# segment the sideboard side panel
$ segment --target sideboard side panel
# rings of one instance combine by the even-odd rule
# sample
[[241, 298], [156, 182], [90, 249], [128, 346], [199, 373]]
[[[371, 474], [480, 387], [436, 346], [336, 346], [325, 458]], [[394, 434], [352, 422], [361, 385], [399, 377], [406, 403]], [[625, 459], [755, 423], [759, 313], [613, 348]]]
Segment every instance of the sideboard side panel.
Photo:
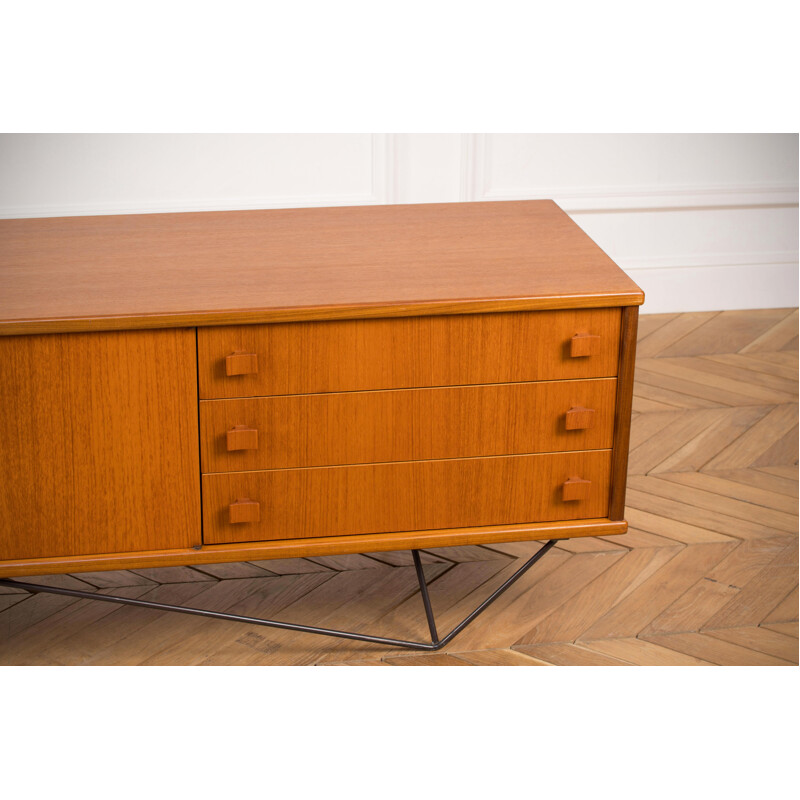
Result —
[[609, 519], [616, 521], [624, 520], [628, 461], [630, 442], [635, 361], [638, 324], [638, 307], [623, 307], [621, 313], [619, 369], [615, 417], [614, 445], [612, 459], [611, 488], [609, 504]]
[[37, 558], [190, 547], [201, 543], [196, 366], [196, 337], [191, 329], [0, 337], [0, 559]]

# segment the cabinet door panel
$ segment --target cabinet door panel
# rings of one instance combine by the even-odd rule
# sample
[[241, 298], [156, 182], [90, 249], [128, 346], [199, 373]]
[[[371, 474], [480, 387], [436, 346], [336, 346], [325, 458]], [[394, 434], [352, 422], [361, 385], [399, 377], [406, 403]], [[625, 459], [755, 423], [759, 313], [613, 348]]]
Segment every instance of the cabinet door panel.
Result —
[[0, 560], [190, 547], [200, 543], [200, 512], [195, 333], [190, 329], [0, 337]]

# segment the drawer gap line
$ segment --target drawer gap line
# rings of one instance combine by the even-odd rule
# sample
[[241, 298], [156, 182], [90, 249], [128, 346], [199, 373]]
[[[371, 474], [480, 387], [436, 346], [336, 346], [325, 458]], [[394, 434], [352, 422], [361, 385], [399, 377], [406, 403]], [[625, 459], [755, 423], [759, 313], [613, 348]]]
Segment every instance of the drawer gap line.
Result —
[[251, 395], [216, 397], [201, 397], [200, 401], [205, 403], [222, 402], [233, 400], [256, 400], [270, 398], [299, 397], [309, 397], [342, 394], [369, 394], [410, 391], [469, 388], [475, 388], [493, 386], [506, 386], [559, 383], [572, 383], [594, 381], [609, 381], [616, 380], [618, 376], [616, 373], [611, 375], [603, 375], [574, 378], [552, 379], [545, 379], [533, 381], [506, 381], [483, 383], [457, 384], [442, 384], [422, 386], [391, 387], [380, 389], [334, 390], [326, 392], [301, 392], [259, 395]]

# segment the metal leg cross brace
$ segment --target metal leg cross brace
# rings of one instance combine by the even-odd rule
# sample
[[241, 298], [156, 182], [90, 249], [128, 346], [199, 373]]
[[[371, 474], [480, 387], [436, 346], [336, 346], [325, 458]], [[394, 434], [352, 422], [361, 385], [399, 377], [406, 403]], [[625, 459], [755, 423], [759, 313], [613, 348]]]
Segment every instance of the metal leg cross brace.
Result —
[[109, 595], [103, 595], [85, 591], [40, 585], [10, 580], [0, 579], [0, 585], [21, 589], [34, 593], [50, 593], [121, 604], [257, 625], [305, 633], [309, 633], [366, 642], [393, 647], [430, 651], [438, 651], [449, 643], [540, 559], [549, 550], [554, 546], [557, 540], [550, 540], [521, 567], [448, 634], [442, 638], [438, 636], [434, 615], [418, 551], [411, 550], [431, 637], [431, 643], [408, 641], [272, 620], [267, 620], [246, 616]]

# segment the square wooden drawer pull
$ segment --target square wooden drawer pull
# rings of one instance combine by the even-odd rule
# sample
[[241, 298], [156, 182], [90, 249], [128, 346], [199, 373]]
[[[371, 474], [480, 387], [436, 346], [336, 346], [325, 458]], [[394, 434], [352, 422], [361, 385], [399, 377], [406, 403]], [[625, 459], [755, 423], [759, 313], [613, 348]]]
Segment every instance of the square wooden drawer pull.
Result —
[[239, 425], [227, 431], [227, 451], [254, 450], [258, 450], [258, 430], [244, 425]]
[[589, 429], [593, 427], [594, 423], [595, 410], [583, 407], [572, 407], [566, 414], [566, 422], [565, 426], [567, 430], [578, 430]]
[[600, 336], [586, 333], [577, 333], [572, 338], [570, 344], [570, 357], [585, 357], [597, 354], [599, 350]]
[[578, 477], [571, 477], [562, 485], [562, 500], [565, 502], [584, 500], [588, 498], [591, 481], [585, 480]]
[[226, 372], [227, 376], [253, 374], [258, 372], [257, 354], [236, 351], [226, 357], [225, 362]]
[[240, 498], [229, 505], [229, 523], [233, 524], [242, 523], [256, 523], [260, 521], [260, 506], [259, 502], [250, 500], [249, 498]]

